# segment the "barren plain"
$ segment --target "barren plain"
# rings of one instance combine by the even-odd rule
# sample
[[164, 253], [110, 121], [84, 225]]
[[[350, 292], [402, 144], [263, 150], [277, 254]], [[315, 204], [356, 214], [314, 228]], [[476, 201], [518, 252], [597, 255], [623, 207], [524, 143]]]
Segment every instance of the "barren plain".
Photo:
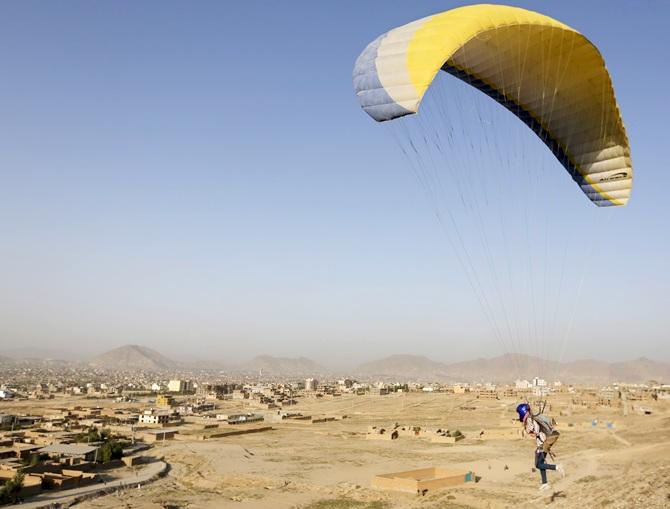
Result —
[[[205, 440], [168, 440], [154, 448], [152, 454], [164, 458], [172, 466], [168, 475], [154, 483], [81, 502], [77, 507], [144, 509], [172, 508], [305, 509], [399, 509], [500, 508], [526, 506], [566, 508], [664, 508], [670, 506], [670, 402], [658, 400], [645, 405], [653, 412], [648, 416], [633, 407], [626, 417], [620, 408], [599, 407], [591, 409], [571, 405], [567, 396], [550, 398], [551, 409], [546, 412], [555, 417], [562, 435], [554, 450], [567, 472], [565, 479], [549, 471], [551, 490], [539, 493], [539, 473], [533, 470], [534, 440], [517, 436], [518, 423], [513, 422], [515, 400], [478, 400], [468, 395], [408, 393], [383, 396], [343, 396], [335, 398], [305, 398], [292, 410], [307, 415], [337, 417], [334, 421], [306, 424], [286, 420], [271, 424], [271, 431]], [[378, 474], [415, 469], [432, 466], [474, 472], [477, 480], [459, 486], [417, 494], [377, 490], [371, 487], [371, 479]], [[396, 424], [432, 430], [441, 429], [459, 430], [467, 437], [455, 444], [432, 443], [428, 439], [401, 435], [397, 440], [366, 440], [370, 425], [390, 429]], [[221, 402], [221, 412], [249, 411], [241, 402]]]

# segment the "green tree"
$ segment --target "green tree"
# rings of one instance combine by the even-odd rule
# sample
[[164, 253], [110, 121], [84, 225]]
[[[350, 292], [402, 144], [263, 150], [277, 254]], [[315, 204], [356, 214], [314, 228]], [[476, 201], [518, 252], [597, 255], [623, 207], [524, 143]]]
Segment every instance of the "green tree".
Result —
[[108, 428], [104, 428], [100, 430], [95, 426], [91, 426], [86, 432], [78, 435], [76, 441], [89, 443], [94, 442], [103, 442], [111, 439], [111, 430]]
[[110, 442], [106, 442], [100, 447], [100, 451], [98, 456], [99, 460], [101, 463], [105, 463], [109, 462], [112, 458], [112, 448]]
[[115, 440], [107, 440], [100, 448], [98, 458], [101, 463], [105, 463], [116, 459], [120, 459], [123, 454], [123, 445]]
[[19, 493], [21, 490], [23, 485], [24, 475], [22, 472], [17, 472], [13, 478], [5, 483], [5, 484], [0, 490], [0, 503], [6, 504], [9, 503], [16, 503], [18, 499]]

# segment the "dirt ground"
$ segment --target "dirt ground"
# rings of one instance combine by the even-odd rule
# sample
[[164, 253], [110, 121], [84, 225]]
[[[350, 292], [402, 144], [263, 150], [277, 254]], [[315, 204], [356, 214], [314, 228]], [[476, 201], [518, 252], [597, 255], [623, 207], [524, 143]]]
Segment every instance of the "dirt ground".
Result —
[[[150, 485], [80, 503], [79, 508], [138, 508], [339, 509], [401, 509], [496, 508], [527, 506], [566, 508], [670, 508], [670, 403], [660, 402], [645, 404], [653, 409], [653, 415], [630, 414], [624, 418], [620, 409], [574, 410], [555, 401], [550, 413], [557, 418], [562, 435], [555, 448], [557, 460], [565, 465], [566, 478], [549, 471], [551, 491], [539, 493], [539, 473], [533, 470], [534, 441], [512, 436], [487, 440], [478, 439], [480, 431], [512, 429], [515, 401], [478, 401], [466, 396], [439, 394], [407, 394], [382, 396], [346, 396], [330, 400], [303, 400], [295, 410], [306, 414], [348, 416], [342, 420], [308, 425], [282, 423], [267, 432], [201, 441], [171, 441], [154, 449], [154, 454], [164, 457], [173, 466], [168, 476]], [[429, 466], [474, 471], [477, 481], [420, 495], [372, 489], [371, 480], [377, 474], [414, 469]], [[365, 440], [368, 425], [390, 427], [396, 424], [461, 430], [467, 438], [455, 444], [437, 444], [421, 438], [404, 437], [391, 441]], [[607, 429], [606, 422], [613, 422], [614, 429]], [[592, 425], [593, 418], [599, 420], [597, 427]], [[230, 410], [241, 406], [229, 403]], [[572, 413], [561, 417], [560, 410]]]

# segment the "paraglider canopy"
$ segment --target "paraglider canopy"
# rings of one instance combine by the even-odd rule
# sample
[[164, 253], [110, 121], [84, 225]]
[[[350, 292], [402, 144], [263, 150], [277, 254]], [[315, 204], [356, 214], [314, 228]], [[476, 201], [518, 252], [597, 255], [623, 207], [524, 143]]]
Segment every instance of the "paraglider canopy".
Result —
[[415, 21], [389, 31], [370, 43], [357, 59], [353, 74], [354, 87], [362, 108], [376, 121], [388, 121], [418, 112], [423, 96], [440, 69], [474, 86], [512, 112], [539, 136], [592, 202], [599, 206], [625, 205], [630, 197], [633, 174], [629, 145], [608, 72], [600, 52], [587, 38], [572, 28], [545, 15], [516, 7], [481, 4], [461, 7]]

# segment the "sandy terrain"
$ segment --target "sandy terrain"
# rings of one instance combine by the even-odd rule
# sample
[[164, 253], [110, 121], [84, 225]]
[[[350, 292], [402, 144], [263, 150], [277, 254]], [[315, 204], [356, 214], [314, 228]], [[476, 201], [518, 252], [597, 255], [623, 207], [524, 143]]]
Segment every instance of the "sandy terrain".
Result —
[[[258, 509], [263, 508], [337, 509], [342, 508], [374, 509], [419, 508], [491, 508], [518, 507], [519, 500], [530, 506], [572, 507], [655, 508], [670, 507], [670, 405], [666, 402], [652, 402], [653, 414], [622, 416], [620, 409], [574, 410], [571, 416], [559, 416], [560, 405], [554, 404], [551, 414], [558, 418], [562, 436], [554, 450], [568, 472], [565, 479], [550, 471], [551, 492], [539, 494], [539, 474], [532, 471], [534, 442], [529, 439], [504, 438], [481, 441], [476, 438], [482, 430], [511, 428], [515, 401], [473, 401], [468, 396], [409, 394], [402, 396], [345, 397], [334, 400], [302, 400], [297, 410], [310, 414], [347, 415], [345, 420], [308, 425], [278, 424], [273, 431], [197, 442], [170, 441], [153, 451], [173, 465], [169, 476], [148, 486], [83, 502], [81, 508], [156, 508], [165, 507]], [[419, 495], [374, 490], [369, 486], [375, 474], [432, 466], [475, 471], [479, 482]], [[393, 441], [365, 440], [368, 425], [391, 426], [395, 423], [461, 430], [468, 438], [454, 445], [434, 444], [425, 439], [403, 437]], [[613, 432], [602, 425], [606, 420], [616, 424]], [[591, 418], [601, 419], [599, 428], [590, 427]], [[460, 409], [460, 405], [475, 406], [476, 410]], [[242, 407], [229, 403], [230, 409]]]

